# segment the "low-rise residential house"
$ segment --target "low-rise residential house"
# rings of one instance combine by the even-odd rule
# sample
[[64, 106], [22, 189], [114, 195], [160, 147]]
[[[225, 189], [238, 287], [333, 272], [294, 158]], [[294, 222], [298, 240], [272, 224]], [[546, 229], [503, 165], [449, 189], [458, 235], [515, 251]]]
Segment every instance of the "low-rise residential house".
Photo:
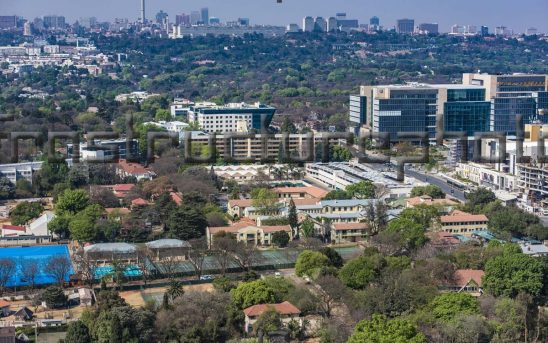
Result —
[[2, 326], [4, 327], [0, 327], [0, 342], [3, 343], [15, 343], [16, 341], [16, 328], [13, 326]]
[[300, 316], [301, 312], [298, 308], [289, 302], [287, 301], [277, 304], [260, 304], [251, 306], [243, 310], [245, 317], [244, 331], [247, 333], [253, 332], [253, 326], [256, 322], [259, 317], [264, 313], [272, 309], [280, 315], [282, 323], [286, 325], [293, 321], [298, 323], [299, 327], [303, 325], [303, 321]]
[[276, 193], [280, 199], [286, 199], [291, 198], [296, 199], [313, 198], [320, 199], [326, 196], [328, 192], [320, 188], [311, 186], [306, 186], [304, 187], [281, 187], [273, 188], [272, 191]]
[[365, 223], [358, 222], [356, 223], [335, 223], [331, 225], [331, 242], [335, 243], [356, 242], [364, 240], [368, 237], [368, 225]]
[[545, 244], [539, 243], [535, 244], [529, 243], [520, 243], [520, 246], [523, 253], [527, 255], [535, 257], [548, 256], [548, 247], [545, 242]]
[[447, 214], [451, 212], [459, 203], [456, 201], [448, 198], [442, 199], [435, 199], [428, 195], [423, 195], [421, 196], [415, 197], [407, 199], [406, 204], [406, 208], [410, 208], [421, 205], [438, 206], [442, 212]]
[[240, 217], [240, 218], [244, 216], [244, 212], [248, 207], [252, 207], [252, 199], [232, 199], [234, 200], [229, 200], [227, 209], [229, 214], [233, 217], [238, 216], [236, 217]]
[[126, 160], [120, 160], [116, 167], [116, 173], [119, 177], [123, 178], [130, 177], [135, 177], [138, 181], [145, 180], [149, 180], [153, 179], [156, 175], [154, 172], [146, 168], [138, 163], [127, 162]]
[[482, 279], [485, 274], [483, 270], [465, 269], [456, 270], [451, 283], [445, 286], [449, 291], [468, 293], [475, 296], [480, 296], [483, 292], [482, 283]]
[[93, 292], [91, 289], [87, 288], [78, 288], [78, 291], [80, 306], [92, 306], [93, 302]]
[[441, 216], [440, 220], [442, 228], [442, 231], [450, 233], [462, 235], [468, 237], [472, 236], [475, 231], [486, 231], [488, 228], [488, 219], [485, 215], [481, 214], [476, 215], [457, 210], [455, 210], [450, 214], [445, 216]]
[[213, 243], [215, 234], [223, 232], [233, 235], [237, 241], [245, 242], [246, 244], [250, 244], [266, 246], [272, 245], [272, 239], [274, 232], [286, 231], [291, 239], [294, 239], [290, 225], [268, 226], [259, 226], [254, 222], [250, 222], [247, 218], [230, 226], [222, 227], [207, 227], [206, 230], [208, 245], [211, 249]]
[[0, 314], [2, 317], [6, 317], [10, 315], [11, 313], [10, 306], [11, 308], [11, 303], [5, 300], [0, 299]]
[[142, 198], [139, 198], [132, 200], [131, 205], [131, 209], [133, 209], [137, 207], [142, 207], [150, 205], [148, 204], [150, 203], [146, 200]]
[[34, 316], [33, 311], [32, 311], [26, 307], [23, 307], [17, 311], [14, 315], [14, 316], [17, 320], [24, 321], [28, 321], [32, 320], [33, 316]]
[[111, 189], [114, 194], [117, 198], [122, 199], [126, 197], [129, 193], [135, 186], [134, 184], [117, 184], [110, 186], [106, 186], [106, 188]]

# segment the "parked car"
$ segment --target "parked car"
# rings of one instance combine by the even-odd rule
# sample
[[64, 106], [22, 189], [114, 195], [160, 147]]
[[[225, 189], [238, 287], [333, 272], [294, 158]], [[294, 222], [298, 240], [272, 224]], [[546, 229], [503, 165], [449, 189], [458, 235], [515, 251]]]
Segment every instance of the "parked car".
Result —
[[211, 281], [215, 278], [211, 275], [202, 275], [200, 278], [200, 280], [205, 281]]

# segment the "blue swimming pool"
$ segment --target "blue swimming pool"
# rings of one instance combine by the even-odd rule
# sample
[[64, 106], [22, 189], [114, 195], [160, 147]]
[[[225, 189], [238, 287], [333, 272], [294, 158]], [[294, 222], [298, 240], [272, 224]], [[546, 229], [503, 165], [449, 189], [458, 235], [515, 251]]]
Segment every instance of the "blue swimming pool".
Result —
[[[29, 282], [23, 278], [21, 271], [22, 263], [27, 259], [32, 259], [37, 260], [40, 267], [35, 282], [38, 285], [42, 285], [51, 284], [56, 282], [53, 276], [48, 274], [45, 270], [45, 266], [50, 258], [58, 256], [64, 256], [70, 260], [69, 251], [67, 245], [53, 245], [49, 246], [14, 247], [0, 248], [0, 259], [12, 259], [16, 264], [16, 273], [10, 279], [7, 285], [8, 287], [19, 286], [28, 286]], [[66, 281], [69, 281], [69, 277], [73, 272], [72, 267], [70, 271], [65, 277]]]
[[[101, 267], [97, 267], [95, 271], [95, 278], [99, 280], [100, 279], [106, 276], [108, 276], [114, 273], [114, 268], [111, 266], [103, 266]], [[142, 271], [137, 266], [129, 265], [131, 266], [127, 266], [124, 272], [124, 276], [129, 277], [137, 277], [142, 275]]]

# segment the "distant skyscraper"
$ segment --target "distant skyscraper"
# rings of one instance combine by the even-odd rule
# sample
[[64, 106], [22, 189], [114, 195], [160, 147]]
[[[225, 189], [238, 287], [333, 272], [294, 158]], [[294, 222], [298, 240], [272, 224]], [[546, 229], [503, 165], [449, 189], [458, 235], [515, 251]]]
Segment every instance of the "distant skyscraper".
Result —
[[141, 0], [141, 23], [143, 23], [143, 25], [146, 21], [145, 4], [145, 0]]
[[24, 35], [27, 36], [31, 36], [32, 34], [32, 27], [30, 22], [28, 21], [27, 20], [24, 24]]
[[250, 21], [249, 18], [238, 18], [238, 25], [241, 26], [248, 26], [250, 25]]
[[320, 32], [326, 32], [327, 30], [327, 23], [323, 17], [316, 17], [315, 22], [314, 30]]
[[176, 19], [175, 24], [178, 25], [188, 26], [191, 24], [190, 17], [190, 16], [184, 13], [180, 14], [182, 15], [176, 15]]
[[334, 17], [329, 17], [327, 23], [327, 31], [329, 32], [333, 32], [338, 30], [338, 22], [336, 18]]
[[17, 26], [17, 17], [15, 16], [0, 16], [0, 29], [9, 29], [16, 28]]
[[192, 11], [190, 15], [190, 21], [192, 25], [196, 25], [201, 22], [201, 13], [198, 11]]
[[531, 28], [527, 28], [525, 34], [528, 35], [535, 35], [539, 32], [538, 31], [536, 28], [532, 27]]
[[164, 24], [165, 20], [168, 16], [168, 14], [162, 10], [159, 10], [161, 11], [157, 13], [155, 19], [156, 19], [156, 23], [162, 25]]
[[480, 32], [482, 36], [486, 36], [489, 35], [489, 30], [487, 26], [481, 26]]
[[212, 25], [219, 25], [220, 23], [220, 19], [216, 17], [210, 17], [209, 20], [209, 24]]
[[375, 16], [374, 16], [370, 18], [370, 25], [372, 26], [376, 26], [376, 27], [380, 26], [380, 21], [379, 17]]
[[209, 11], [207, 7], [203, 7], [205, 8], [201, 8], [201, 20], [204, 25], [209, 25]]
[[309, 16], [308, 16], [303, 19], [303, 23], [302, 28], [303, 28], [303, 32], [312, 32], [314, 29], [315, 23], [313, 18]]
[[404, 18], [406, 19], [401, 19], [397, 20], [397, 22], [396, 31], [401, 34], [410, 34], [414, 32], [414, 19], [410, 19]]
[[419, 29], [420, 33], [425, 34], [438, 34], [439, 32], [439, 27], [437, 23], [422, 23], [419, 25]]
[[86, 28], [89, 29], [94, 26], [96, 25], [97, 19], [94, 17], [81, 17], [78, 22], [81, 26]]
[[338, 13], [336, 15], [337, 20], [345, 20], [346, 18], [346, 13], [342, 12]]
[[65, 18], [64, 16], [50, 15], [48, 16], [44, 16], [43, 19], [43, 23], [45, 28], [50, 29], [63, 29], [65, 26]]
[[286, 31], [290, 33], [296, 33], [300, 31], [298, 24], [296, 24], [292, 23], [287, 26]]

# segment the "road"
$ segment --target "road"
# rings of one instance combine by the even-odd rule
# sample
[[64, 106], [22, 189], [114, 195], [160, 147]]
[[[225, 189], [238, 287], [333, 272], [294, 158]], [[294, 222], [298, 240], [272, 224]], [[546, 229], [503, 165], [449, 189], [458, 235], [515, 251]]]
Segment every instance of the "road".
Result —
[[436, 175], [422, 173], [415, 170], [406, 169], [405, 174], [414, 178], [420, 181], [426, 182], [441, 188], [443, 192], [461, 201], [466, 201], [465, 197], [464, 192], [457, 189], [448, 184], [446, 180]]

